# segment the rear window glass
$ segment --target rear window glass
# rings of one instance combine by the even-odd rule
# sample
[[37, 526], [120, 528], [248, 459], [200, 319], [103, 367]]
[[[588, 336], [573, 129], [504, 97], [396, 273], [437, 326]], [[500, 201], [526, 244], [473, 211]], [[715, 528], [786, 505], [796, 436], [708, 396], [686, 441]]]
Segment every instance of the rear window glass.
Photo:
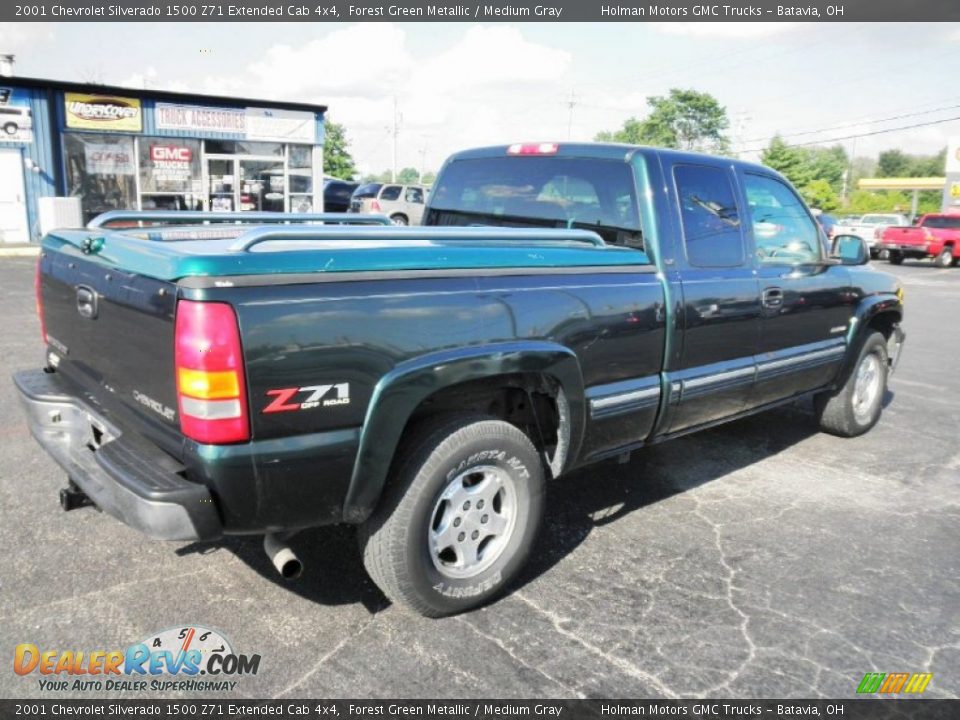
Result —
[[621, 160], [527, 156], [523, 157], [481, 158], [455, 161], [446, 167], [430, 195], [431, 210], [455, 213], [466, 223], [508, 225], [526, 225], [528, 219], [537, 220], [538, 225], [550, 227], [573, 227], [597, 230], [607, 242], [642, 247], [642, 236], [632, 169]]
[[926, 227], [938, 229], [960, 229], [960, 216], [942, 216], [938, 217], [928, 217], [922, 224]]
[[367, 184], [360, 187], [353, 193], [353, 196], [359, 198], [375, 198], [382, 185], [378, 183], [373, 183], [371, 184]]
[[674, 168], [674, 175], [680, 207], [687, 258], [693, 267], [732, 267], [741, 265], [744, 261], [743, 239], [740, 216], [728, 170], [698, 165], [679, 165]]
[[387, 186], [382, 191], [379, 198], [386, 201], [394, 201], [399, 199], [402, 191], [402, 186]]

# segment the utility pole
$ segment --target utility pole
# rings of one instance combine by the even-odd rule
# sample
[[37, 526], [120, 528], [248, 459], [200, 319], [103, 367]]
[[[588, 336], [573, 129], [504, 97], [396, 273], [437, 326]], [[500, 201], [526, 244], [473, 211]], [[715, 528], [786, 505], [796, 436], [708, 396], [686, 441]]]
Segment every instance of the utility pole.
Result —
[[397, 182], [398, 166], [398, 143], [400, 128], [401, 116], [399, 112], [397, 97], [393, 96], [393, 126], [392, 130], [393, 140], [392, 158], [391, 181], [393, 183]]
[[736, 149], [734, 155], [738, 157], [742, 154], [743, 144], [744, 129], [747, 122], [753, 119], [753, 116], [744, 111], [738, 111], [734, 117], [734, 133], [735, 135], [734, 142]]
[[571, 89], [569, 97], [567, 101], [568, 113], [568, 129], [567, 138], [569, 141], [572, 137], [572, 124], [574, 107], [577, 104], [574, 91]]
[[418, 182], [422, 184], [425, 171], [425, 158], [427, 151], [427, 146], [426, 144], [427, 138], [425, 135], [422, 139], [424, 143], [419, 152], [420, 159], [419, 166], [419, 175]]

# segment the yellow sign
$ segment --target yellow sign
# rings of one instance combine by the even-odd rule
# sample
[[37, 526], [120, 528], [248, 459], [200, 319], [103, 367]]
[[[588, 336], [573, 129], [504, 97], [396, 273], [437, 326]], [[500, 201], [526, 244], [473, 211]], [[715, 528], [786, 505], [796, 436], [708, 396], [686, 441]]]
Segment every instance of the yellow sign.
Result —
[[111, 131], [138, 132], [142, 130], [142, 113], [140, 100], [115, 96], [65, 93], [65, 105], [66, 127], [71, 128]]
[[960, 198], [960, 183], [954, 182], [951, 186], [951, 197], [956, 198]]

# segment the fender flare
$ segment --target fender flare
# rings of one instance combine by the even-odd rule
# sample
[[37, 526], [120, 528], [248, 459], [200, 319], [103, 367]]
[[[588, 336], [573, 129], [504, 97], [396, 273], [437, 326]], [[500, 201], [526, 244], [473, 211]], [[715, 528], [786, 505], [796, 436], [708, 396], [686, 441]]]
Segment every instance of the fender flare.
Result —
[[570, 427], [570, 446], [566, 456], [566, 466], [577, 456], [584, 432], [586, 402], [583, 380], [578, 359], [572, 350], [552, 342], [537, 341], [533, 342], [510, 342], [435, 352], [400, 363], [377, 383], [367, 410], [351, 480], [344, 503], [343, 515], [345, 523], [361, 523], [372, 513], [386, 484], [388, 473], [404, 429], [415, 410], [429, 396], [455, 384], [502, 375], [535, 373], [551, 376], [560, 384], [568, 404]]
[[847, 352], [837, 378], [836, 386], [842, 385], [852, 370], [857, 358], [852, 350], [858, 347], [870, 330], [871, 323], [877, 316], [889, 314], [895, 318], [894, 322], [899, 323], [903, 316], [903, 307], [901, 299], [895, 293], [882, 293], [865, 298], [858, 306], [850, 322], [847, 340]]

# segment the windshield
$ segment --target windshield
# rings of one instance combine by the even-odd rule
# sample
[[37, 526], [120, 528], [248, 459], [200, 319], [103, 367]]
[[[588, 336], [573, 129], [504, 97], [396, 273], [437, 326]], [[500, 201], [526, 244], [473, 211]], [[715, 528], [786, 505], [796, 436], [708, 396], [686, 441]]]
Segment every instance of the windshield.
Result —
[[449, 225], [488, 225], [584, 228], [597, 231], [606, 242], [643, 248], [643, 242], [631, 166], [621, 160], [527, 156], [483, 158], [454, 161], [446, 167], [431, 194], [431, 214], [426, 224]]
[[939, 229], [960, 229], [960, 216], [932, 216], [934, 217], [929, 217], [922, 223], [925, 227]]

